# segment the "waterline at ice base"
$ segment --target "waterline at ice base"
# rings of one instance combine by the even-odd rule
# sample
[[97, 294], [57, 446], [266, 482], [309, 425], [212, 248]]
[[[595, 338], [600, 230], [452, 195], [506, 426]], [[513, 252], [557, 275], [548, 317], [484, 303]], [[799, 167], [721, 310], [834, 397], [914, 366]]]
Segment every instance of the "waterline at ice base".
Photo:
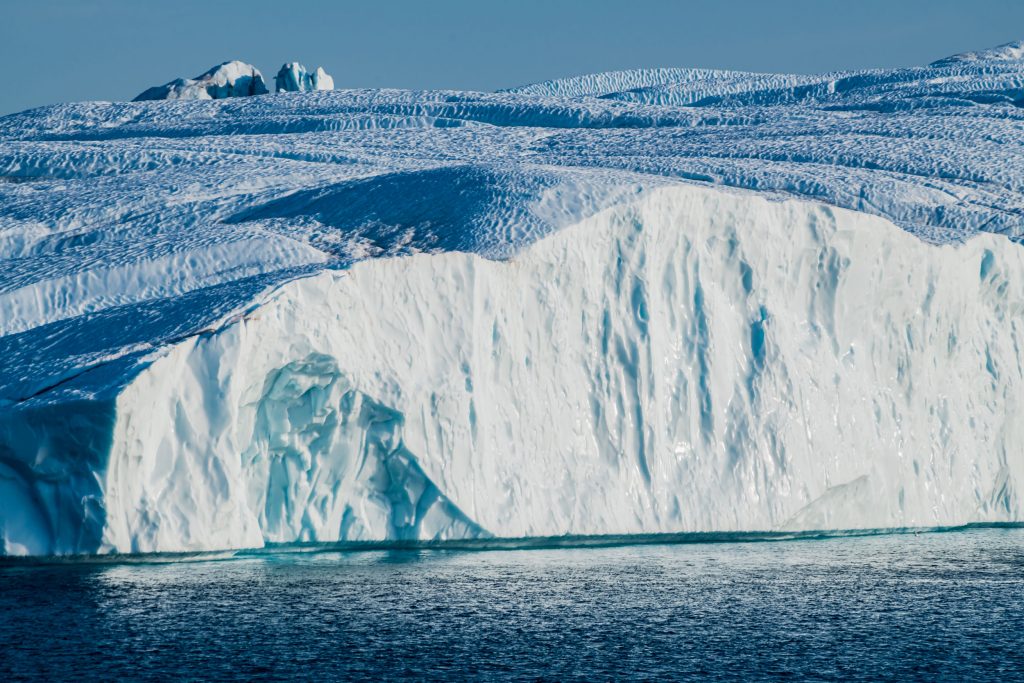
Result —
[[548, 82], [504, 92], [316, 90], [207, 99], [55, 105], [0, 118], [0, 551], [4, 555], [188, 552], [300, 542], [439, 540], [706, 532], [933, 527], [1024, 521], [1020, 492], [1024, 486], [1024, 250], [1024, 62], [1020, 43], [943, 59], [927, 67], [805, 76], [679, 69], [616, 72]]

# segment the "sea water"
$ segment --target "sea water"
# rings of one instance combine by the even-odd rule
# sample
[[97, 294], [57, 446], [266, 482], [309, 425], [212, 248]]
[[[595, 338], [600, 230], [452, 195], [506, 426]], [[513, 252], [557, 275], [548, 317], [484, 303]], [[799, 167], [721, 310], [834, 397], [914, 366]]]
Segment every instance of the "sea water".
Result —
[[498, 550], [434, 549], [383, 549], [364, 552], [284, 549], [232, 557], [202, 556], [186, 561], [19, 563], [0, 567], [0, 679], [93, 679], [442, 679], [559, 680], [684, 679], [1007, 680], [1024, 676], [1024, 528], [1003, 528], [766, 542], [682, 543]]

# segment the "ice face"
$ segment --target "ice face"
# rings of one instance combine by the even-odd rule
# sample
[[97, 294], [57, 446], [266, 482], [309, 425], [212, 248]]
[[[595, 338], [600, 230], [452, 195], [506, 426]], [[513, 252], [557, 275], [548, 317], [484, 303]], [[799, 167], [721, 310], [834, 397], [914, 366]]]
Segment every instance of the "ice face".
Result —
[[0, 502], [0, 547], [8, 554], [213, 549], [286, 541], [935, 525], [1021, 519], [1020, 338], [1022, 193], [1020, 61], [1002, 53], [919, 68], [806, 77], [667, 69], [593, 75], [496, 94], [351, 90], [211, 101], [58, 105], [0, 119]]
[[59, 401], [50, 392], [13, 407], [0, 425], [0, 437], [20, 469], [7, 473], [11, 499], [27, 501], [4, 513], [8, 552], [167, 551], [256, 546], [272, 542], [691, 531], [925, 526], [1020, 519], [1021, 443], [1013, 406], [1024, 400], [1024, 353], [1013, 332], [1024, 291], [1024, 251], [1006, 239], [988, 234], [961, 245], [929, 245], [881, 219], [797, 201], [779, 201], [677, 185], [609, 209], [530, 246], [510, 262], [451, 252], [365, 260], [351, 268], [293, 281], [261, 299], [249, 314], [161, 349], [110, 398], [71, 402], [94, 378], [71, 379]]
[[283, 64], [275, 79], [277, 92], [304, 92], [320, 90], [334, 90], [334, 83], [332, 77], [327, 74], [322, 67], [318, 67], [313, 73], [308, 72], [303, 65], [295, 62]]
[[134, 101], [159, 100], [200, 100], [261, 95], [268, 92], [261, 73], [251, 65], [237, 60], [223, 63], [192, 79], [178, 79], [161, 86], [151, 87], [136, 97]]

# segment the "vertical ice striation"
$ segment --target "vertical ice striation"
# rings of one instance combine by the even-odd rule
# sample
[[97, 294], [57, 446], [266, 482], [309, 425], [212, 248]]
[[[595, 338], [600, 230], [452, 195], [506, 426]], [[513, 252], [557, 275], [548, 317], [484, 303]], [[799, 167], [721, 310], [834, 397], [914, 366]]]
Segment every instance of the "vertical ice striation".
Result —
[[[962, 245], [930, 245], [881, 219], [796, 201], [774, 202], [740, 194], [681, 186], [660, 189], [551, 235], [505, 263], [454, 253], [371, 260], [282, 286], [250, 313], [208, 333], [188, 338], [151, 358], [90, 423], [96, 439], [39, 456], [39, 444], [67, 435], [67, 420], [86, 419], [63, 403], [21, 405], [0, 428], [0, 442], [19, 469], [7, 495], [26, 498], [46, 479], [70, 501], [60, 523], [52, 522], [52, 504], [0, 510], [7, 552], [162, 551], [257, 546], [271, 542], [698, 531], [926, 526], [1020, 519], [1023, 433], [1014, 417], [1023, 400], [1024, 350], [1017, 337], [1024, 290], [1024, 250], [1001, 237], [984, 236]], [[95, 481], [76, 484], [69, 465], [88, 457]], [[77, 536], [48, 531], [75, 523]], [[20, 431], [31, 413], [33, 433]]]
[[295, 62], [289, 62], [282, 66], [275, 79], [277, 92], [301, 92], [323, 90], [334, 90], [333, 78], [321, 67], [312, 72], [308, 72], [302, 64]]
[[636, 70], [562, 79], [501, 93], [347, 89], [333, 92], [327, 74], [289, 63], [277, 78], [279, 90], [319, 90], [300, 97], [242, 97], [267, 91], [257, 70], [237, 61], [140, 96], [194, 101], [62, 104], [0, 118], [0, 538], [0, 554], [206, 550], [292, 542], [663, 532], [888, 527], [1022, 521], [1024, 361], [1024, 188], [1022, 54], [1019, 43], [951, 57], [926, 67], [809, 75], [757, 74], [695, 69]]

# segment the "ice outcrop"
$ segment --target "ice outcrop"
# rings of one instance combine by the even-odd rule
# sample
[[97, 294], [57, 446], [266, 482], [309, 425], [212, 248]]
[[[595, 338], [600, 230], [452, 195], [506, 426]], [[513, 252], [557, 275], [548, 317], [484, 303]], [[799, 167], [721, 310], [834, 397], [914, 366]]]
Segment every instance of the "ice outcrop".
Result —
[[192, 79], [177, 79], [166, 84], [148, 89], [136, 97], [134, 101], [179, 99], [184, 100], [203, 100], [260, 95], [268, 92], [260, 70], [249, 64], [236, 60], [223, 63]]
[[275, 80], [277, 92], [301, 92], [323, 90], [334, 90], [334, 79], [321, 67], [317, 67], [315, 71], [309, 73], [302, 64], [295, 62], [290, 62], [283, 65], [279, 71]]
[[953, 65], [959, 63], [964, 63], [984, 61], [997, 61], [1020, 60], [1024, 59], [1024, 40], [1018, 40], [985, 50], [960, 53], [934, 62], [930, 66], [935, 67]]
[[8, 554], [220, 549], [276, 542], [734, 530], [850, 528], [1022, 521], [1021, 429], [1024, 188], [1022, 62], [998, 50], [936, 66], [800, 76], [656, 68], [564, 79], [503, 93], [379, 90], [318, 91], [301, 97], [229, 98], [216, 101], [64, 104], [0, 118], [0, 520], [0, 552]]

